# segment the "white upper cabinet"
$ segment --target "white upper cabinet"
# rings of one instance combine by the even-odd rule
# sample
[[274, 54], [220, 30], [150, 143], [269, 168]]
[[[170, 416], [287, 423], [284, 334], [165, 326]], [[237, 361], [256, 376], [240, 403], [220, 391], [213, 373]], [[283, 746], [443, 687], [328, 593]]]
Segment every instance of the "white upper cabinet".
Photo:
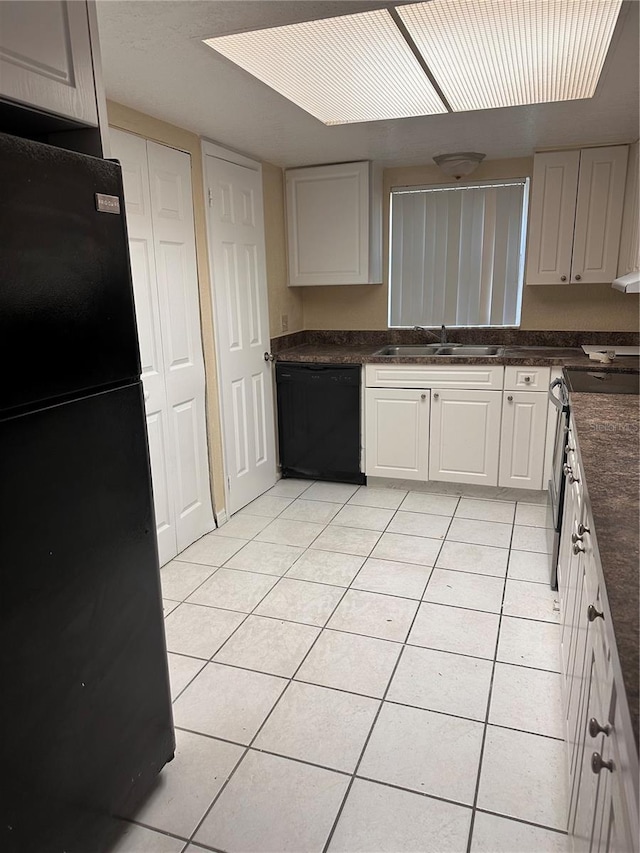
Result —
[[49, 0], [33, 2], [18, 0], [3, 0], [0, 4], [0, 98], [92, 126], [98, 126], [98, 113], [88, 9], [88, 4], [79, 0]]
[[578, 151], [545, 152], [535, 155], [530, 215], [526, 284], [609, 283], [616, 277], [618, 261], [628, 150], [628, 146], [619, 145]]
[[640, 270], [640, 184], [639, 180], [640, 164], [640, 143], [636, 142], [629, 148], [629, 160], [626, 186], [618, 268], [618, 277]]
[[298, 286], [360, 284], [381, 282], [381, 198], [379, 174], [368, 161], [286, 170], [286, 183], [289, 286]]
[[572, 282], [596, 283], [609, 282], [616, 278], [619, 252], [628, 152], [628, 146], [611, 146], [611, 147], [586, 149], [581, 151], [571, 276]]
[[580, 152], [575, 151], [541, 153], [535, 156], [533, 173], [526, 280], [527, 284], [559, 284], [570, 280], [571, 264]]

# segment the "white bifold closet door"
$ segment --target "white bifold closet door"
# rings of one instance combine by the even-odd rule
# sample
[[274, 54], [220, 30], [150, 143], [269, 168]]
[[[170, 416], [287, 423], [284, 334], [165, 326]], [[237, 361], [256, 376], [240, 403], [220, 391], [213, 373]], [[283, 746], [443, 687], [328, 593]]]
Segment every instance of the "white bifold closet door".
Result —
[[205, 416], [205, 381], [200, 322], [191, 182], [191, 162], [188, 154], [112, 128], [110, 135], [112, 153], [122, 164], [130, 252], [144, 391], [160, 564], [166, 563], [194, 541], [214, 527], [211, 503]]

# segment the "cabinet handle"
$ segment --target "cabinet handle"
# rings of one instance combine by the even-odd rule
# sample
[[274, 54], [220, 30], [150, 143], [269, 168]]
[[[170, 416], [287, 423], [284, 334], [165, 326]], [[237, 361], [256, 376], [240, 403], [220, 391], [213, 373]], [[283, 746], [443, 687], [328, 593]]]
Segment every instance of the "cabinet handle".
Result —
[[507, 401], [511, 403], [513, 402], [513, 397], [514, 396], [510, 395], [508, 396], [507, 397]]
[[421, 393], [421, 400], [425, 401], [427, 396], [424, 392], [422, 395]]
[[573, 551], [574, 555], [578, 555], [581, 553], [585, 553], [585, 548], [581, 546], [581, 539], [580, 541], [573, 545]]
[[564, 474], [568, 477], [570, 483], [575, 483], [579, 482], [579, 478], [575, 477], [571, 468], [566, 462], [563, 466], [563, 470]]
[[594, 774], [599, 774], [603, 768], [608, 770], [613, 773], [614, 765], [612, 760], [607, 761], [603, 760], [601, 755], [597, 752], [593, 752], [591, 759], [591, 769]]
[[590, 529], [587, 527], [582, 523], [581, 522], [578, 526], [578, 534], [579, 536], [583, 536], [590, 533]]
[[587, 609], [587, 617], [590, 622], [594, 622], [598, 618], [604, 619], [604, 613], [597, 610], [594, 605], [590, 604]]
[[531, 376], [527, 376], [529, 375], [525, 376], [524, 377], [524, 382], [528, 384], [529, 383], [531, 382]]
[[439, 393], [435, 392], [434, 391], [433, 398], [434, 400], [438, 400], [439, 398]]
[[581, 275], [576, 273], [575, 278], [576, 281], [580, 281], [581, 279]]
[[568, 444], [566, 444], [565, 448], [565, 452], [569, 453], [570, 452], [574, 452], [575, 450], [576, 449]]
[[576, 534], [575, 533], [571, 535], [571, 541], [575, 544], [583, 541], [582, 535]]
[[595, 738], [601, 733], [608, 737], [611, 731], [611, 726], [608, 722], [604, 726], [600, 725], [596, 718], [592, 717], [589, 721], [588, 726], [589, 735], [593, 738]]
[[567, 280], [567, 276], [565, 275], [561, 275], [560, 279], [563, 283], [564, 282]]

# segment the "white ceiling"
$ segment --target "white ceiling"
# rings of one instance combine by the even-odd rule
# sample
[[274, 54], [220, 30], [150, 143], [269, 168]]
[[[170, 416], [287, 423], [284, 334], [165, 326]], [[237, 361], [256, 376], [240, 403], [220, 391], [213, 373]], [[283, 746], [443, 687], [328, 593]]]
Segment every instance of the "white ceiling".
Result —
[[328, 127], [202, 43], [206, 37], [367, 10], [401, 3], [310, 0], [101, 0], [97, 3], [103, 66], [107, 97], [190, 130], [243, 153], [284, 167], [363, 159], [380, 160], [386, 165], [415, 165], [429, 162], [434, 155], [445, 152], [471, 150], [484, 152], [488, 159], [527, 156], [538, 148], [634, 141], [639, 135], [639, 71], [638, 24], [639, 2], [625, 3], [598, 88], [593, 99]]

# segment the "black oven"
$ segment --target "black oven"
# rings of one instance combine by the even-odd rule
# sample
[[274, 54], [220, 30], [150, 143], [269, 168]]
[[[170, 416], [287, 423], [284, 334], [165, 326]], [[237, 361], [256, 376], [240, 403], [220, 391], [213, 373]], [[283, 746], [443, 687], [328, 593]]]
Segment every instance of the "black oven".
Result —
[[549, 492], [554, 530], [554, 538], [551, 558], [550, 577], [551, 589], [557, 589], [557, 566], [560, 543], [560, 534], [562, 523], [565, 485], [564, 466], [566, 462], [567, 446], [567, 436], [569, 425], [569, 392], [565, 379], [561, 377], [552, 382], [549, 389], [549, 398], [556, 408], [557, 414], [554, 445], [552, 473], [549, 485]]

